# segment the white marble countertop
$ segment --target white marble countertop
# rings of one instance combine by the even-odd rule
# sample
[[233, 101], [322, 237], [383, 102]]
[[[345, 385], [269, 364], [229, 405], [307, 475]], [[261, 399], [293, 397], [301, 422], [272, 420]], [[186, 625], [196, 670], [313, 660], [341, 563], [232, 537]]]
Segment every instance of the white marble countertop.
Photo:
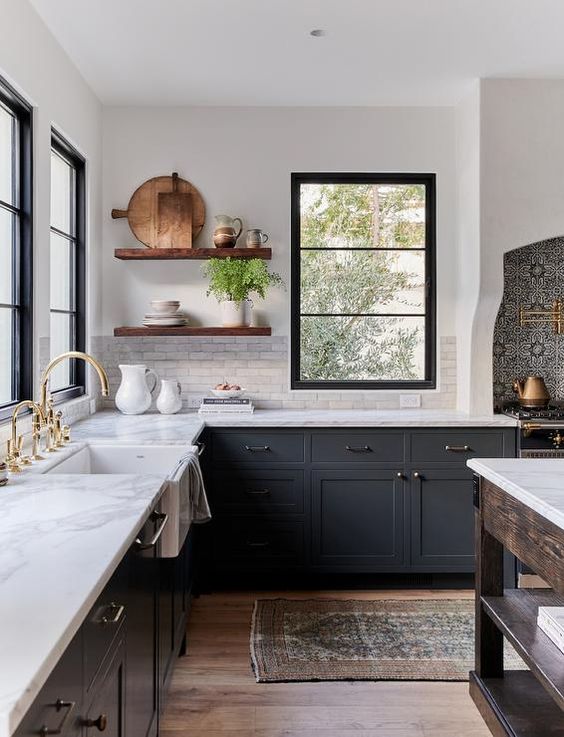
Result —
[[433, 410], [257, 410], [251, 415], [234, 414], [200, 415], [196, 412], [181, 413], [176, 415], [162, 415], [155, 413], [133, 416], [127, 416], [108, 410], [96, 414], [75, 424], [72, 430], [73, 438], [92, 442], [105, 441], [130, 443], [143, 442], [192, 443], [205, 426], [216, 427], [368, 427], [517, 427], [517, 421], [504, 415], [475, 416], [453, 411]]
[[164, 479], [158, 476], [112, 475], [44, 475], [26, 472], [10, 479], [10, 483], [0, 490], [0, 706], [0, 737], [10, 737], [85, 618], [160, 496], [164, 486]]
[[[162, 492], [164, 479], [158, 476], [106, 475], [42, 475], [39, 466], [13, 478], [0, 492], [0, 601], [0, 737], [10, 737], [109, 579]], [[366, 410], [310, 410], [291, 411], [258, 410], [252, 415], [199, 415], [195, 412], [166, 416], [155, 413], [127, 417], [115, 411], [103, 411], [73, 425], [73, 443], [64, 453], [75, 452], [85, 440], [91, 443], [158, 443], [191, 445], [205, 427], [468, 427], [515, 426], [515, 421], [505, 416], [471, 416], [455, 412], [427, 410], [370, 411]], [[64, 456], [61, 452], [53, 459], [58, 462]]]
[[472, 459], [467, 462], [468, 466], [476, 472], [559, 527], [564, 531], [564, 460], [554, 459], [509, 459]]

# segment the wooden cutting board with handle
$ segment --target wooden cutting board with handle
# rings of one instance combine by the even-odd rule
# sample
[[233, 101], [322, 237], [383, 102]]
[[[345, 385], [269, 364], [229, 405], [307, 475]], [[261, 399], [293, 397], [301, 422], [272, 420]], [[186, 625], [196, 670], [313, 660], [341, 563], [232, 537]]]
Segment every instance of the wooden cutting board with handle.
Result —
[[171, 176], [162, 176], [149, 179], [138, 188], [131, 197], [127, 210], [113, 209], [111, 214], [114, 219], [127, 217], [131, 229], [136, 239], [151, 248], [190, 248], [193, 241], [201, 231], [205, 222], [205, 206], [200, 193], [191, 183], [175, 174]]

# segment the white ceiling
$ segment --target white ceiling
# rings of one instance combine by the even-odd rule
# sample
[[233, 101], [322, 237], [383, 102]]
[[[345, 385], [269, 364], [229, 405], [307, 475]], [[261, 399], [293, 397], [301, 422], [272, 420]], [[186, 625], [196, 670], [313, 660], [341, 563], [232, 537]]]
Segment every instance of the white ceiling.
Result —
[[[564, 2], [560, 0], [30, 0], [104, 104], [121, 105], [449, 105], [457, 102], [473, 79], [480, 77], [564, 77]], [[324, 38], [311, 38], [308, 31], [321, 27], [328, 32]]]

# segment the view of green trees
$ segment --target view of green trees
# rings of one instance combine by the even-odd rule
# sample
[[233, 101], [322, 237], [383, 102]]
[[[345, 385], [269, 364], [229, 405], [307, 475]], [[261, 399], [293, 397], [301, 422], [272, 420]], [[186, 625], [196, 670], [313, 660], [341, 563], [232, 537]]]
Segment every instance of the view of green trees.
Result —
[[[425, 252], [425, 237], [425, 185], [303, 184], [301, 190], [301, 249], [301, 256], [301, 380], [415, 380], [424, 378], [424, 312]], [[387, 250], [359, 251], [353, 248], [375, 248]]]

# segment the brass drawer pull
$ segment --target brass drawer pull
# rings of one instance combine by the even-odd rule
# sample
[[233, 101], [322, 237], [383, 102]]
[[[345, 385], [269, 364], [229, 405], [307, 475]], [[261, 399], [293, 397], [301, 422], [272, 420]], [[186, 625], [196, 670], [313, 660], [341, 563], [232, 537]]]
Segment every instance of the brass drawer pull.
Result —
[[457, 446], [445, 445], [445, 451], [450, 452], [468, 452], [472, 450], [470, 446], [466, 445], [461, 446]]
[[347, 451], [355, 453], [367, 453], [372, 452], [372, 450], [369, 445], [359, 446], [358, 447], [346, 445], [345, 448]]
[[267, 452], [271, 450], [269, 445], [261, 446], [254, 446], [244, 445], [245, 449], [250, 452]]
[[114, 612], [113, 616], [109, 616], [105, 615], [100, 618], [100, 623], [104, 625], [111, 624], [115, 624], [119, 622], [125, 609], [125, 606], [113, 602], [109, 605], [108, 609], [109, 613]]
[[161, 521], [157, 529], [151, 540], [145, 543], [139, 538], [136, 538], [135, 543], [138, 550], [145, 550], [154, 547], [157, 543], [161, 536], [166, 525], [168, 521], [168, 515], [161, 513], [153, 513], [151, 518], [154, 520], [161, 520]]
[[247, 547], [254, 548], [265, 548], [269, 546], [271, 542], [267, 541], [258, 541], [254, 542], [254, 541], [247, 540], [246, 543]]
[[83, 726], [90, 727], [95, 727], [101, 732], [106, 730], [107, 726], [107, 714], [102, 713], [95, 719], [87, 719], [83, 721]]
[[46, 726], [42, 726], [38, 733], [43, 736], [50, 735], [58, 735], [62, 733], [77, 703], [73, 701], [66, 701], [58, 699], [53, 705], [57, 712], [66, 709], [65, 713], [58, 727], [54, 729], [51, 729]]
[[271, 493], [269, 489], [261, 489], [257, 490], [246, 490], [245, 494], [246, 493], [249, 496], [270, 496]]

